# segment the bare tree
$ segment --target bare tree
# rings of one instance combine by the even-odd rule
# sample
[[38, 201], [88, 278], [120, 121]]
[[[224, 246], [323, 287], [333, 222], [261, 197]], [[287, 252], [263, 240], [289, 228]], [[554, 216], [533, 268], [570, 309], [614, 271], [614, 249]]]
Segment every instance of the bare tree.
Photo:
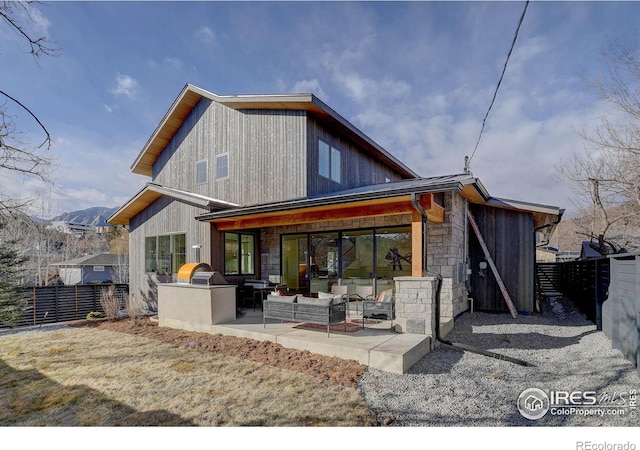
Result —
[[[48, 153], [52, 144], [50, 133], [37, 116], [30, 108], [0, 86], [0, 171], [5, 170], [28, 177], [34, 177], [50, 184], [50, 171], [54, 160]], [[0, 24], [3, 24], [16, 34], [18, 41], [27, 44], [26, 53], [30, 54], [36, 61], [42, 56], [53, 56], [57, 54], [57, 48], [44, 36], [39, 36], [36, 30], [38, 12], [35, 6], [36, 2], [26, 1], [3, 1], [0, 5]], [[23, 141], [23, 134], [16, 124], [17, 113], [12, 113], [12, 107], [25, 114], [34, 121], [43, 134], [42, 140], [34, 144]], [[29, 199], [16, 199], [0, 192], [0, 214], [5, 215], [22, 208], [29, 203]]]
[[638, 49], [622, 38], [616, 38], [610, 42], [604, 54], [608, 72], [594, 81], [587, 81], [587, 85], [609, 109], [600, 117], [598, 127], [580, 134], [586, 145], [585, 154], [579, 155], [557, 167], [560, 174], [566, 179], [576, 195], [576, 202], [584, 215], [591, 216], [590, 226], [585, 229], [585, 235], [593, 241], [593, 246], [602, 254], [626, 252], [628, 245], [636, 244], [634, 235], [625, 232], [628, 227], [640, 229], [640, 55]]

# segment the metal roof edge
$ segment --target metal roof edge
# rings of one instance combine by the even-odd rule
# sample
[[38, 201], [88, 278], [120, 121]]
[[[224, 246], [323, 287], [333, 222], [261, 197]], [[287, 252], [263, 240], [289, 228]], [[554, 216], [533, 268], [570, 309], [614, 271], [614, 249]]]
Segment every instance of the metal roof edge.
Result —
[[395, 182], [364, 186], [359, 188], [331, 193], [322, 196], [306, 197], [270, 203], [233, 208], [227, 210], [200, 214], [195, 219], [201, 221], [245, 215], [284, 211], [313, 206], [325, 206], [360, 201], [371, 200], [415, 193], [432, 193], [450, 190], [460, 190], [460, 180], [456, 178], [461, 175], [454, 175], [429, 178], [418, 178], [411, 180], [403, 180]]

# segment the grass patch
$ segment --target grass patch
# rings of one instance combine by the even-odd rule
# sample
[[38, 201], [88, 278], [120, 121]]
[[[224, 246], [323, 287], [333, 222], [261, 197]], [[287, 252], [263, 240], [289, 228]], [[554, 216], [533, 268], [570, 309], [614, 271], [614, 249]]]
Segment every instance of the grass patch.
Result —
[[0, 343], [0, 425], [51, 426], [375, 426], [375, 419], [358, 389], [330, 384], [311, 376], [229, 356], [213, 355], [132, 335], [88, 328], [72, 328], [57, 331], [2, 337]]

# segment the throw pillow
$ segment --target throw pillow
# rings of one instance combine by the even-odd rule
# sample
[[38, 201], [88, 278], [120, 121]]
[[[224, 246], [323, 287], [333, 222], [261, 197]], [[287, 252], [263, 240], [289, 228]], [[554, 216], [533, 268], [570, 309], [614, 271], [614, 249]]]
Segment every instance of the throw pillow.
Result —
[[390, 301], [392, 296], [392, 289], [387, 289], [389, 290], [385, 290], [381, 291], [376, 301], [375, 306], [379, 306], [381, 303]]

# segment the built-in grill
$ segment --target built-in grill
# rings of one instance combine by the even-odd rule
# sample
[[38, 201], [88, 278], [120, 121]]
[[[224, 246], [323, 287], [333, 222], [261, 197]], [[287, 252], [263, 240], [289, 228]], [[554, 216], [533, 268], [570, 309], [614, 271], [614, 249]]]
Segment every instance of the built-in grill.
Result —
[[177, 280], [178, 284], [209, 285], [224, 285], [228, 284], [225, 278], [220, 272], [214, 271], [210, 265], [205, 263], [186, 263], [179, 270]]
[[228, 283], [221, 273], [216, 271], [208, 272], [200, 271], [193, 274], [191, 278], [191, 285], [224, 285], [228, 284]]

